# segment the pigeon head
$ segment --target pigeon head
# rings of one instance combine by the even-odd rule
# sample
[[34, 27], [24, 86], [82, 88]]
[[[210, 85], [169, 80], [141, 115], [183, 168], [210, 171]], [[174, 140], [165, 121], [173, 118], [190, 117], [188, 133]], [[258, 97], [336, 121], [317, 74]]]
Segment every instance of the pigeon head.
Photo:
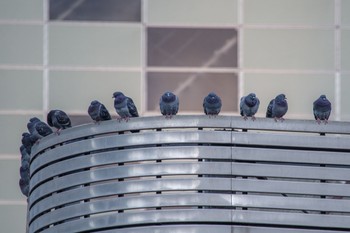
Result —
[[283, 105], [283, 106], [287, 104], [287, 99], [285, 95], [286, 94], [280, 94], [276, 96], [275, 100], [277, 104], [282, 105]]
[[207, 98], [207, 102], [211, 104], [214, 104], [219, 102], [220, 100], [220, 98], [213, 92], [212, 92], [208, 94]]
[[100, 104], [99, 101], [95, 100], [94, 99], [91, 103], [91, 105], [95, 106]]
[[29, 121], [33, 123], [40, 122], [41, 120], [39, 118], [35, 117], [32, 118], [31, 117]]
[[322, 95], [319, 97], [320, 98], [315, 101], [316, 105], [323, 106], [329, 106], [331, 105], [330, 101], [326, 98], [326, 95]]
[[114, 92], [113, 95], [112, 99], [113, 98], [115, 98], [115, 102], [118, 103], [122, 103], [126, 98], [126, 96], [121, 92]]
[[255, 93], [251, 93], [245, 98], [245, 102], [249, 107], [250, 105], [250, 107], [255, 105], [257, 102], [256, 94]]
[[170, 103], [176, 100], [176, 95], [175, 95], [171, 92], [165, 92], [162, 96], [162, 100], [166, 103]]

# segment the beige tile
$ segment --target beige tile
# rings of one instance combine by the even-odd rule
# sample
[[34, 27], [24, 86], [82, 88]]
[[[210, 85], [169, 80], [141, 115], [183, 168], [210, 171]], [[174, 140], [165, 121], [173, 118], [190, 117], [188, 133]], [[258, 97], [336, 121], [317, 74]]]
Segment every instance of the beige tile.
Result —
[[128, 27], [124, 26], [117, 27], [117, 26], [104, 27], [92, 26], [84, 26], [72, 25], [68, 26], [64, 25], [51, 25], [49, 29], [50, 49], [49, 61], [51, 65], [85, 66], [108, 66], [121, 67], [126, 66], [131, 67], [140, 66], [141, 62], [141, 27], [132, 26]]
[[317, 26], [334, 25], [334, 1], [328, 0], [263, 0], [265, 1], [257, 0], [244, 0], [244, 23], [258, 25], [308, 25]]
[[43, 94], [42, 73], [41, 71], [19, 70], [0, 70], [0, 110], [42, 110]]
[[43, 27], [34, 25], [0, 25], [0, 64], [31, 64], [42, 65], [43, 61]]
[[300, 69], [302, 70], [309, 69], [334, 70], [334, 32], [331, 30], [319, 30], [279, 29], [248, 29], [244, 31], [244, 47], [243, 51], [244, 55], [244, 68], [277, 69]]
[[238, 13], [237, 0], [178, 0], [174, 1], [152, 0], [148, 2], [148, 23], [153, 24], [172, 25], [226, 25], [230, 24], [232, 25], [237, 23], [237, 17]]

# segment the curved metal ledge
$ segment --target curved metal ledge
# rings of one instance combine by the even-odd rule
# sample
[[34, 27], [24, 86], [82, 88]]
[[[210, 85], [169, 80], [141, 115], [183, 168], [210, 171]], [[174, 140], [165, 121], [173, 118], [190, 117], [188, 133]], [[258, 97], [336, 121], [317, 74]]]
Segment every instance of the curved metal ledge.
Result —
[[[111, 121], [80, 126], [65, 130], [59, 135], [51, 135], [43, 139], [32, 149], [28, 223], [30, 232], [85, 232], [90, 231], [111, 232], [116, 229], [120, 232], [184, 232], [230, 232], [294, 232], [313, 233], [338, 232], [350, 230], [350, 182], [350, 124], [345, 122], [331, 122], [326, 125], [319, 125], [314, 121], [287, 120], [283, 122], [276, 122], [272, 119], [244, 120], [240, 117], [222, 116], [211, 118], [204, 116], [176, 116], [170, 120], [160, 117], [146, 117], [134, 118], [127, 122]], [[318, 134], [326, 133], [325, 137]]]

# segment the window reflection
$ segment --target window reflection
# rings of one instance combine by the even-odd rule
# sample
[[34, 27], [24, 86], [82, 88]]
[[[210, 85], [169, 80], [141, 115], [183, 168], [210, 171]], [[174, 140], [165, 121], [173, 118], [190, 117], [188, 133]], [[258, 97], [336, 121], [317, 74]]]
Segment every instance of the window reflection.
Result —
[[141, 22], [141, 0], [49, 0], [49, 16], [50, 20], [65, 21], [116, 21]]
[[192, 28], [148, 28], [148, 37], [147, 41], [148, 45], [148, 66], [189, 67], [237, 67], [237, 31], [234, 29], [214, 29]]

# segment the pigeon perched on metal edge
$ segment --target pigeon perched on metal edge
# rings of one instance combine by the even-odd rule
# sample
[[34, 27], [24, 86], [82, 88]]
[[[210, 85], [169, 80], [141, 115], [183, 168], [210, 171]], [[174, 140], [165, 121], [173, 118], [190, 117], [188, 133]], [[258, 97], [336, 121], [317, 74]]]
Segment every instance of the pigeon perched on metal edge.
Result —
[[23, 145], [20, 147], [21, 158], [21, 162], [25, 161], [29, 162], [30, 160], [30, 154], [27, 153], [27, 151]]
[[276, 98], [271, 100], [267, 108], [266, 117], [269, 118], [274, 118], [276, 122], [278, 120], [284, 121], [282, 120], [284, 120], [283, 116], [287, 113], [288, 109], [288, 104], [286, 96], [284, 94], [280, 94], [275, 97]]
[[122, 92], [114, 92], [113, 94], [114, 102], [114, 106], [116, 111], [120, 117], [118, 120], [120, 121], [122, 119], [128, 121], [130, 118], [135, 117], [139, 117], [139, 115], [136, 107], [133, 101], [130, 97], [125, 96]]
[[250, 93], [249, 95], [241, 97], [240, 102], [240, 115], [243, 116], [243, 117], [246, 121], [248, 117], [251, 117], [253, 121], [254, 119], [255, 121], [255, 114], [257, 113], [260, 103], [259, 99], [257, 98], [255, 93]]
[[203, 103], [204, 114], [211, 116], [215, 116], [219, 114], [221, 110], [222, 104], [221, 98], [213, 92], [211, 92], [204, 98]]
[[328, 120], [331, 113], [331, 103], [326, 97], [326, 95], [321, 95], [318, 99], [313, 102], [313, 113], [316, 121], [320, 124], [322, 120], [326, 125], [328, 122]]
[[40, 121], [38, 118], [31, 118], [29, 123], [27, 125], [28, 129], [30, 133], [30, 137], [32, 144], [39, 143], [39, 141], [40, 139], [49, 135], [54, 132], [52, 130], [45, 122]]
[[28, 154], [32, 153], [31, 152], [32, 144], [30, 137], [30, 134], [28, 132], [24, 132], [23, 134], [22, 132], [22, 138], [21, 140], [22, 144], [25, 148]]
[[23, 161], [22, 163], [21, 161], [20, 173], [20, 177], [25, 180], [29, 180], [30, 173], [29, 170], [30, 169], [29, 166], [29, 162], [27, 161]]
[[24, 196], [28, 197], [29, 195], [29, 180], [25, 180], [21, 178], [20, 178], [19, 182], [19, 186], [21, 191]]
[[90, 105], [88, 109], [88, 113], [91, 118], [94, 122], [99, 124], [100, 120], [101, 121], [111, 120], [111, 116], [107, 109], [103, 104], [96, 100], [93, 100]]
[[172, 116], [176, 115], [179, 109], [179, 100], [177, 96], [171, 92], [167, 91], [169, 92], [165, 92], [160, 98], [159, 104], [161, 113], [163, 115], [167, 117], [165, 118], [172, 118]]
[[71, 127], [71, 121], [67, 114], [64, 111], [60, 110], [52, 110], [48, 113], [47, 118], [47, 122], [51, 127], [55, 127], [57, 129], [56, 133], [60, 135], [60, 131]]

